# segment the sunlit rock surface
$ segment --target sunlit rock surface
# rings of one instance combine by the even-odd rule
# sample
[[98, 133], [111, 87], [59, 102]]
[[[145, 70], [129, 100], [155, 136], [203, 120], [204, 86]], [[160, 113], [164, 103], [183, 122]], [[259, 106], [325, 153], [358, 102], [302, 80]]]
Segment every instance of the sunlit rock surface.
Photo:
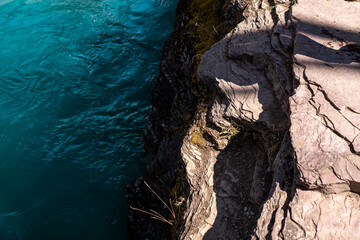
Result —
[[[360, 3], [354, 1], [332, 0], [300, 0], [296, 3], [284, 0], [271, 1], [263, 0], [249, 1], [231, 1], [241, 9], [243, 18], [224, 38], [216, 43], [203, 55], [197, 73], [206, 94], [199, 94], [196, 111], [177, 146], [181, 148], [177, 160], [181, 167], [183, 180], [187, 184], [185, 205], [179, 218], [175, 220], [174, 238], [179, 239], [349, 239], [360, 235], [360, 171], [360, 95], [356, 93], [360, 86]], [[163, 150], [171, 146], [164, 137], [159, 146]], [[178, 85], [182, 93], [185, 82]], [[176, 132], [164, 136], [176, 137]], [[167, 154], [160, 153], [156, 161]], [[184, 105], [179, 104], [179, 109], [184, 109]], [[164, 162], [165, 167], [173, 162]]]

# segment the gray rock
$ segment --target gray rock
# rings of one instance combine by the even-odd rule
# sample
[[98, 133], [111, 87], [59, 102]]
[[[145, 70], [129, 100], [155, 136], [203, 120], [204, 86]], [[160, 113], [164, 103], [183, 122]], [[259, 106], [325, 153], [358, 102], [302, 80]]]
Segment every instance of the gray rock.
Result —
[[358, 149], [356, 138], [360, 133], [360, 94], [354, 94], [354, 90], [360, 87], [360, 52], [352, 52], [345, 49], [352, 45], [360, 45], [360, 36], [355, 32], [359, 30], [360, 22], [359, 14], [360, 8], [359, 4], [345, 2], [340, 0], [324, 1], [309, 1], [301, 0], [293, 9], [293, 17], [296, 21], [297, 34], [294, 55], [294, 73], [300, 85], [290, 100], [291, 108], [291, 126], [290, 131], [300, 173], [301, 181], [310, 188], [320, 188], [324, 191], [337, 193], [343, 191], [356, 190], [351, 188], [350, 182], [360, 183], [360, 157], [357, 153]]
[[[202, 58], [198, 76], [217, 94], [208, 117], [212, 125], [219, 127], [227, 127], [237, 123], [259, 132], [262, 136], [262, 142], [272, 171], [273, 181], [268, 200], [264, 203], [253, 237], [261, 239], [269, 238], [276, 239], [350, 239], [351, 234], [357, 234], [360, 220], [348, 217], [352, 214], [358, 216], [358, 197], [355, 193], [360, 191], [359, 154], [360, 98], [352, 92], [360, 87], [360, 51], [356, 50], [360, 42], [358, 31], [360, 18], [356, 17], [360, 11], [359, 6], [339, 0], [325, 1], [300, 0], [289, 12], [289, 2], [278, 2], [274, 7], [268, 1], [255, 1], [249, 5], [244, 13], [246, 20], [238, 25], [222, 40], [216, 43]], [[219, 192], [214, 186], [201, 187], [202, 191], [211, 195], [211, 203], [201, 196], [204, 204], [210, 206], [204, 212], [207, 219], [201, 220], [196, 218], [197, 211], [189, 212], [189, 219], [196, 224], [182, 235], [183, 239], [243, 239], [239, 236], [234, 237], [231, 225], [225, 224], [225, 215], [235, 219], [239, 210], [245, 212], [245, 216], [257, 215], [245, 207], [241, 209], [224, 203], [228, 197], [236, 197], [231, 189], [239, 185], [236, 181], [230, 182], [221, 179]], [[252, 193], [245, 196], [256, 202], [261, 202], [261, 186], [256, 168], [252, 168]], [[280, 148], [274, 153], [269, 150], [272, 146], [268, 136], [274, 133], [284, 137]], [[224, 173], [224, 169], [211, 169], [207, 172], [206, 179], [215, 178], [217, 172]], [[247, 160], [259, 162], [260, 169], [264, 164], [260, 159], [252, 158]], [[221, 165], [218, 157], [211, 165]], [[339, 223], [353, 221], [353, 226]], [[197, 233], [194, 228], [203, 229]], [[289, 134], [281, 135], [288, 129]], [[308, 211], [311, 205], [314, 211]], [[340, 220], [335, 220], [336, 216], [340, 216]]]
[[273, 43], [280, 40], [280, 34], [292, 36], [292, 31], [285, 28], [276, 28], [278, 36], [272, 36], [275, 20], [272, 15], [274, 10], [278, 11], [279, 21], [286, 23], [285, 16], [289, 6], [289, 2], [274, 7], [261, 1], [254, 1], [247, 8], [244, 13], [246, 20], [239, 24], [222, 40], [213, 45], [211, 49], [203, 55], [198, 72], [198, 76], [216, 95], [207, 116], [202, 117], [209, 121], [201, 126], [205, 128], [215, 127], [211, 131], [222, 128], [242, 126], [251, 130], [252, 134], [246, 134], [242, 131], [230, 140], [226, 146], [218, 150], [210, 148], [202, 149], [190, 142], [183, 145], [182, 151], [190, 187], [190, 193], [184, 227], [180, 239], [245, 239], [249, 238], [258, 218], [260, 209], [255, 204], [262, 204], [269, 188], [264, 186], [270, 162], [274, 160], [276, 153], [266, 147], [269, 135], [278, 133], [281, 137], [275, 141], [280, 141], [289, 126], [288, 115], [289, 108], [287, 91], [292, 91], [292, 83], [287, 80], [292, 78], [292, 71], [283, 67], [291, 60], [291, 56], [282, 45], [277, 43], [278, 51], [274, 51]]
[[294, 150], [297, 176], [296, 185], [286, 192], [278, 185], [275, 178], [275, 186], [268, 201], [264, 205], [263, 210], [256, 229], [256, 238], [263, 239], [269, 235], [273, 239], [351, 239], [359, 235], [360, 219], [354, 216], [359, 216], [359, 185], [360, 175], [359, 170], [360, 158], [357, 148], [357, 140], [360, 124], [359, 108], [360, 98], [352, 91], [360, 87], [360, 51], [350, 51], [360, 44], [360, 37], [357, 33], [360, 25], [359, 13], [360, 5], [339, 0], [322, 1], [300, 0], [292, 9], [292, 19], [297, 31], [295, 41], [293, 69], [295, 77], [299, 84], [294, 93], [290, 98], [290, 128], [291, 144]]
[[[189, 46], [175, 52], [171, 47], [179, 47], [173, 38], [166, 46], [163, 63], [154, 94], [154, 104], [144, 138], [149, 158], [148, 171], [156, 169], [166, 172], [169, 179], [174, 180], [175, 167], [182, 166], [182, 177], [187, 185], [185, 202], [186, 208], [174, 225], [172, 238], [185, 240], [214, 239], [251, 239], [353, 239], [360, 234], [360, 94], [355, 93], [360, 87], [360, 4], [354, 1], [332, 0], [298, 0], [294, 6], [291, 0], [254, 0], [250, 1], [232, 1], [234, 5], [226, 11], [226, 17], [230, 18], [236, 8], [242, 9], [244, 20], [202, 56], [201, 63], [197, 73], [200, 80], [210, 91], [209, 96], [196, 98], [192, 94], [193, 86], [190, 79], [194, 70], [191, 60], [195, 53], [189, 51], [192, 41], [185, 41]], [[183, 131], [179, 130], [190, 112], [194, 112], [194, 117]], [[178, 26], [182, 26], [189, 18], [180, 14]], [[160, 232], [159, 227], [147, 224], [146, 230]], [[187, 39], [183, 31], [178, 37]], [[132, 223], [134, 229], [139, 220]], [[169, 191], [171, 186], [162, 190]], [[180, 6], [186, 2], [181, 0]]]

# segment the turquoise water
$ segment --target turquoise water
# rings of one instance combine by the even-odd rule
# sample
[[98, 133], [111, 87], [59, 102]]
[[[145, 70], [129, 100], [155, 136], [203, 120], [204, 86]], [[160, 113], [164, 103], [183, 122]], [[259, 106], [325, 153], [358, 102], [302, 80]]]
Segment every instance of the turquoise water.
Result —
[[144, 173], [144, 155], [140, 140], [150, 108], [151, 92], [161, 56], [161, 48], [173, 27], [176, 0], [0, 0], [0, 240], [83, 240], [126, 239], [125, 227], [126, 205], [124, 191], [126, 183]]

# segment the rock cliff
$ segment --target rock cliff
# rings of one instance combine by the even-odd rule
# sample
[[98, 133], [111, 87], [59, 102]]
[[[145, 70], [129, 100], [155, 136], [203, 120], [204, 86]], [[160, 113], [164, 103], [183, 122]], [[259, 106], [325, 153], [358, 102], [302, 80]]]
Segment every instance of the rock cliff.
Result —
[[249, 1], [179, 0], [175, 30], [165, 45], [159, 76], [156, 81], [153, 96], [153, 107], [144, 136], [144, 142], [148, 157], [148, 172], [145, 179], [163, 199], [175, 208], [175, 218], [171, 217], [168, 211], [140, 179], [130, 184], [127, 191], [129, 205], [148, 210], [153, 209], [172, 221], [172, 225], [157, 221], [138, 211], [129, 210], [128, 226], [130, 239], [352, 239], [360, 234], [360, 96], [356, 91], [360, 86], [360, 2], [337, 0], [255, 0]]

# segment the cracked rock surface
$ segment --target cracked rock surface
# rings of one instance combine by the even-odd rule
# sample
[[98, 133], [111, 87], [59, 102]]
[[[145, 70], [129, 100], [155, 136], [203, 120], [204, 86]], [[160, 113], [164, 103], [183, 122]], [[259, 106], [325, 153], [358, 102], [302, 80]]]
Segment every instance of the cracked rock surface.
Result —
[[[247, 176], [252, 175], [251, 181], [247, 180], [247, 184], [252, 186], [245, 197], [253, 202], [263, 204], [253, 217], [257, 219], [257, 225], [246, 225], [255, 229], [252, 239], [352, 239], [352, 236], [359, 236], [360, 226], [359, 214], [360, 170], [359, 141], [360, 127], [360, 95], [353, 92], [360, 88], [360, 4], [338, 0], [320, 1], [300, 0], [292, 8], [288, 1], [252, 1], [244, 13], [245, 20], [239, 24], [222, 40], [214, 45], [202, 58], [198, 74], [208, 87], [216, 93], [216, 97], [207, 116], [209, 126], [221, 128], [238, 124], [248, 127], [261, 135], [259, 146], [254, 149], [250, 139], [246, 137], [241, 143], [235, 142], [240, 150], [244, 146], [251, 152], [252, 157], [229, 155], [228, 147], [205, 159], [212, 162], [206, 176], [196, 178], [198, 183], [205, 179], [210, 179], [208, 184], [200, 187], [208, 196], [200, 194], [202, 200], [196, 206], [202, 210], [189, 212], [189, 219], [197, 224], [193, 226], [183, 235], [183, 239], [245, 239], [250, 236], [236, 232], [236, 220], [242, 213], [240, 190], [239, 175], [235, 176], [235, 181], [227, 181], [229, 170], [240, 166], [236, 165], [230, 166], [223, 162], [235, 161], [240, 164], [247, 161], [255, 164], [247, 168]], [[259, 180], [268, 170], [272, 176], [272, 186], [269, 191], [268, 199], [260, 198], [267, 192], [259, 190], [264, 184], [265, 179]], [[275, 136], [282, 138], [281, 146], [274, 149], [274, 143], [269, 136]], [[226, 161], [216, 156], [221, 154], [229, 156]], [[191, 159], [184, 158], [188, 169], [191, 164]], [[199, 212], [203, 213], [204, 219], [195, 217]], [[191, 181], [196, 173], [187, 178]], [[265, 157], [257, 157], [262, 152]], [[189, 209], [193, 208], [190, 202]], [[223, 166], [218, 168], [211, 166]]]
[[360, 179], [360, 159], [357, 140], [360, 124], [360, 96], [353, 91], [360, 87], [360, 51], [350, 51], [360, 46], [360, 20], [359, 16], [360, 8], [359, 3], [351, 3], [338, 0], [326, 1], [320, 1], [300, 0], [292, 9], [292, 17], [297, 30], [297, 34], [295, 39], [294, 62], [293, 66], [295, 78], [299, 81], [299, 86], [290, 100], [290, 130], [291, 140], [296, 156], [296, 163], [299, 174], [298, 188], [293, 191], [285, 213], [282, 228], [277, 234], [273, 234], [273, 239], [352, 239], [360, 233], [359, 205]]
[[[300, 84], [294, 95], [290, 98], [291, 110], [291, 126], [290, 130], [293, 144], [297, 157], [298, 168], [300, 172], [301, 182], [305, 184], [310, 188], [320, 188], [325, 191], [332, 192], [348, 191], [359, 192], [360, 174], [359, 170], [360, 164], [359, 148], [357, 138], [360, 133], [360, 95], [354, 92], [360, 85], [360, 52], [347, 50], [353, 46], [360, 46], [360, 18], [354, 16], [359, 16], [360, 10], [359, 4], [340, 1], [301, 1], [293, 7], [293, 17], [296, 25], [297, 35], [295, 40], [294, 61], [294, 73]], [[319, 7], [323, 11], [318, 11]]]
[[[155, 177], [171, 186], [162, 189], [163, 197], [175, 186], [169, 182], [186, 182], [186, 191], [175, 193], [184, 196], [183, 211], [174, 222], [171, 238], [188, 240], [237, 239], [305, 239], [356, 239], [360, 234], [360, 97], [357, 92], [360, 87], [360, 2], [339, 0], [298, 0], [296, 4], [290, 0], [255, 0], [249, 1], [236, 0], [230, 1], [234, 9], [241, 7], [243, 19], [224, 37], [203, 54], [197, 75], [207, 94], [193, 96], [194, 80], [189, 76], [196, 71], [192, 59], [197, 54], [191, 50], [192, 39], [183, 44], [181, 40], [189, 37], [185, 31], [168, 42], [154, 94], [154, 104], [145, 135], [145, 143], [148, 155], [152, 157], [148, 163], [148, 172], [160, 170], [166, 173]], [[148, 232], [161, 232], [161, 223], [145, 224]], [[192, 18], [178, 11], [178, 26]], [[151, 234], [138, 234], [136, 239], [160, 239]], [[144, 220], [132, 217], [133, 229]], [[182, 175], [176, 179], [174, 171], [176, 167]], [[179, 6], [190, 4], [189, 0], [181, 0]], [[181, 51], [175, 51], [170, 47], [181, 46]], [[162, 238], [169, 239], [170, 234], [162, 234]], [[188, 118], [190, 111], [193, 118]]]
[[359, 16], [360, 4], [338, 0], [322, 1], [300, 0], [292, 8], [291, 20], [296, 32], [294, 43], [293, 62], [292, 66], [295, 78], [299, 85], [289, 99], [290, 107], [290, 126], [289, 130], [294, 157], [293, 162], [296, 166], [294, 174], [294, 181], [291, 189], [281, 188], [281, 178], [274, 178], [273, 187], [269, 198], [265, 203], [255, 231], [254, 239], [352, 239], [359, 234], [360, 229], [359, 208], [360, 159], [357, 142], [360, 124], [360, 98], [353, 90], [360, 87], [360, 53], [357, 49], [360, 45], [360, 20]]

